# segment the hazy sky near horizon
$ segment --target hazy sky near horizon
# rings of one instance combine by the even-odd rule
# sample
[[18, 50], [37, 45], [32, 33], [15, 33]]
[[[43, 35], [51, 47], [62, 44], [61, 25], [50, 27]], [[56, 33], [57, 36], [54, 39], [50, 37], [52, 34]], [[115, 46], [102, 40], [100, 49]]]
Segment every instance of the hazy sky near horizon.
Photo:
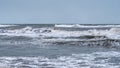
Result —
[[120, 0], [0, 0], [0, 24], [34, 24], [41, 24], [62, 23], [66, 23], [66, 24], [70, 23], [87, 24], [120, 24]]

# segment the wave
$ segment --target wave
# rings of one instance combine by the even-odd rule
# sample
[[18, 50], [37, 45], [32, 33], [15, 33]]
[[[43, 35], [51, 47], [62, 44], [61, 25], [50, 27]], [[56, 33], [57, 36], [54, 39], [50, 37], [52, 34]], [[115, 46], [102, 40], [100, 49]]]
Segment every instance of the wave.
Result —
[[54, 38], [65, 38], [66, 39], [68, 37], [72, 38], [71, 39], [76, 37], [77, 38], [81, 39], [79, 38], [85, 38], [86, 36], [86, 38], [90, 37], [88, 38], [92, 37], [96, 36], [94, 37], [99, 36], [105, 36], [109, 38], [114, 38], [112, 39], [116, 38], [114, 39], [119, 39], [120, 29], [120, 28], [112, 28], [109, 30], [99, 30], [93, 29], [81, 31], [68, 31], [60, 30], [56, 30], [53, 28], [34, 28], [27, 26], [27, 27], [20, 29], [8, 30], [10, 29], [0, 29], [0, 35], [15, 36], [21, 36], [36, 37], [46, 37], [47, 39], [47, 37], [51, 38], [49, 37]]
[[20, 29], [8, 30], [4, 29], [0, 29], [0, 35], [14, 36], [23, 36], [34, 37], [38, 37], [40, 33], [43, 33], [50, 32], [50, 29], [44, 28], [38, 28], [34, 29], [31, 27], [27, 26], [27, 27]]
[[48, 37], [51, 38], [49, 37], [54, 38], [65, 38], [66, 40], [66, 37], [70, 37], [73, 38], [71, 37], [76, 38], [74, 37], [78, 38], [79, 36], [79, 40], [81, 38], [85, 38], [85, 37], [89, 39], [91, 37], [101, 36], [105, 36], [109, 38], [116, 38], [117, 39], [118, 38], [119, 39], [120, 32], [120, 28], [112, 28], [109, 30], [99, 30], [93, 29], [81, 31], [68, 31], [60, 30], [56, 30], [53, 28], [34, 28], [27, 26], [27, 27], [20, 29], [8, 30], [10, 29], [0, 29], [0, 35], [16, 36], [27, 36], [31, 37], [29, 36], [34, 37], [42, 37], [40, 36], [44, 37]]
[[6, 36], [7, 41], [12, 38], [13, 39], [17, 40], [15, 39], [18, 38], [23, 37], [22, 39], [26, 38], [24, 37], [29, 37], [35, 39], [34, 41], [38, 41], [44, 43], [48, 43], [63, 44], [67, 43], [68, 44], [76, 44], [78, 43], [80, 45], [93, 45], [94, 42], [94, 45], [101, 45], [99, 46], [103, 45], [107, 46], [108, 45], [120, 45], [120, 28], [112, 28], [108, 30], [109, 29], [101, 30], [93, 29], [81, 31], [70, 31], [60, 30], [56, 30], [53, 28], [33, 28], [29, 26], [26, 27], [21, 29], [0, 29], [0, 35], [2, 36]]
[[82, 25], [78, 24], [68, 25], [57, 25], [56, 23], [55, 27], [67, 27], [65, 28], [69, 27], [70, 29], [70, 27], [83, 28], [97, 28], [100, 27], [98, 28], [109, 27], [120, 27], [120, 25]]
[[74, 54], [70, 56], [62, 56], [55, 58], [49, 58], [40, 56], [38, 57], [0, 57], [0, 67], [15, 68], [120, 68], [120, 59], [119, 61], [120, 56], [120, 52], [114, 51], [109, 51], [107, 52], [96, 52], [90, 53]]
[[17, 25], [0, 25], [0, 27], [6, 27], [15, 26]]

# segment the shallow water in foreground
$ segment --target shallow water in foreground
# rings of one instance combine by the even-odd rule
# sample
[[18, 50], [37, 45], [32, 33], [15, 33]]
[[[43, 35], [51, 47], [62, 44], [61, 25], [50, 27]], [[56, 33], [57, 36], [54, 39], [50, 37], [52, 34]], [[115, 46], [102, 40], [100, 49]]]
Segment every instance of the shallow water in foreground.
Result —
[[117, 50], [113, 48], [96, 47], [84, 47], [73, 45], [75, 46], [65, 45], [49, 45], [43, 46], [43, 47], [38, 45], [37, 47], [36, 45], [34, 46], [35, 47], [27, 45], [29, 46], [18, 46], [17, 48], [15, 45], [13, 49], [13, 47], [7, 48], [7, 50], [0, 50], [0, 55], [1, 55], [0, 59], [0, 63], [3, 65], [7, 66], [11, 68], [43, 68], [109, 68], [119, 68], [120, 66], [120, 54], [119, 50]]
[[[3, 25], [0, 29], [0, 68], [2, 67], [11, 68], [120, 68], [120, 52], [119, 32], [118, 35], [113, 35], [118, 37], [117, 38], [117, 39], [113, 37], [110, 37], [108, 36], [114, 36], [110, 34], [106, 37], [107, 32], [109, 32], [108, 28], [109, 29], [111, 29], [111, 27], [107, 28], [100, 30], [100, 29], [95, 31], [93, 28], [89, 31], [85, 30], [81, 32], [80, 33], [78, 29], [77, 32], [69, 31], [65, 30], [69, 28], [67, 28], [60, 30], [53, 30], [53, 25], [43, 25], [45, 26], [37, 25], [13, 25], [15, 26], [3, 27]], [[106, 31], [105, 35], [103, 32], [105, 32]], [[82, 28], [83, 30], [83, 25]], [[112, 42], [111, 39], [111, 38], [112, 38]]]

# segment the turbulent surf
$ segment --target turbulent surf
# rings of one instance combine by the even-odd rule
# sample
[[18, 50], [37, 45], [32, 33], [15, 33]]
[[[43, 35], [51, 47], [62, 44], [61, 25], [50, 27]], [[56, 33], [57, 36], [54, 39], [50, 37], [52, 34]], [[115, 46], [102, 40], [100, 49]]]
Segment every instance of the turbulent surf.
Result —
[[77, 24], [65, 25], [49, 24], [31, 24], [33, 25], [27, 24], [28, 25], [23, 24], [19, 25], [15, 24], [16, 25], [0, 25], [0, 68], [2, 67], [11, 68], [120, 68], [120, 50], [119, 52], [120, 44], [120, 25], [83, 25]]

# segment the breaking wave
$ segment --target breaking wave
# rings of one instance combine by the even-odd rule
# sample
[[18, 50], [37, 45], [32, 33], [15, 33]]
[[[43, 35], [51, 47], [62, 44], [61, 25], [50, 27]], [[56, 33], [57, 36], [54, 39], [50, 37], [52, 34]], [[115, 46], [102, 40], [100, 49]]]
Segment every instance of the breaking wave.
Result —
[[120, 38], [118, 37], [120, 33], [120, 28], [113, 28], [105, 30], [90, 29], [89, 30], [79, 31], [69, 31], [61, 30], [57, 30], [53, 28], [34, 28], [27, 26], [27, 27], [20, 29], [15, 29], [11, 30], [7, 29], [0, 29], [0, 35], [16, 36], [30, 36], [28, 37], [32, 36], [30, 37], [34, 36], [32, 37], [38, 37], [42, 35], [42, 36], [47, 37], [72, 37], [87, 36], [106, 36], [110, 38], [110, 37], [114, 35], [115, 38]]
[[33, 28], [29, 26], [24, 27], [26, 28], [18, 29], [0, 29], [0, 35], [2, 36], [6, 36], [6, 37], [8, 41], [10, 37], [10, 39], [19, 38], [19, 40], [22, 36], [23, 37], [22, 39], [26, 38], [24, 37], [32, 38], [35, 40], [33, 41], [38, 41], [43, 43], [47, 43], [62, 44], [67, 44], [65, 43], [69, 44], [86, 45], [100, 45], [100, 46], [102, 45], [109, 46], [107, 45], [111, 46], [109, 45], [115, 46], [113, 45], [119, 46], [120, 44], [120, 28], [116, 27], [118, 28], [113, 28], [102, 30], [92, 29], [80, 31], [74, 31], [58, 30], [54, 29], [54, 27], [50, 28]]

